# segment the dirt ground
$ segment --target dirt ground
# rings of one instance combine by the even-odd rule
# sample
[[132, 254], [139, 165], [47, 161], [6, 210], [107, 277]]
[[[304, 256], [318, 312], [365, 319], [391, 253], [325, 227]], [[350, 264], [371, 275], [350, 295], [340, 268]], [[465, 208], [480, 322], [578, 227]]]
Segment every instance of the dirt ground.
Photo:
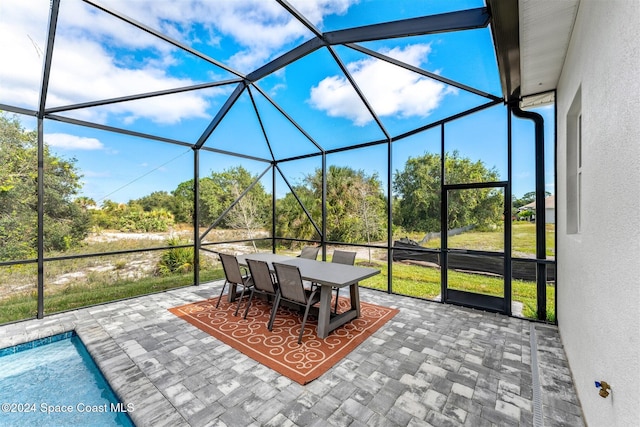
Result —
[[[111, 256], [76, 260], [73, 264], [72, 271], [66, 270], [55, 274], [45, 265], [45, 285], [58, 287], [76, 283], [80, 284], [88, 281], [93, 276], [102, 274], [115, 277], [119, 279], [135, 279], [153, 274], [162, 251], [149, 251], [116, 256]], [[94, 244], [128, 241], [146, 241], [157, 242], [157, 246], [162, 246], [170, 237], [179, 237], [189, 241], [193, 241], [193, 231], [188, 229], [163, 232], [129, 233], [110, 230], [91, 233], [85, 241], [89, 249]], [[0, 299], [14, 294], [32, 290], [37, 286], [37, 275], [21, 273], [0, 277]], [[234, 230], [211, 230], [204, 240], [211, 242], [246, 238], [242, 232]], [[254, 251], [252, 244], [226, 243], [212, 246], [213, 250], [237, 254], [250, 253]], [[326, 254], [331, 255], [334, 249], [341, 249], [349, 251], [356, 251], [358, 260], [367, 260], [369, 256], [369, 248], [345, 246], [343, 247], [330, 247]], [[386, 250], [371, 249], [371, 260], [386, 260]], [[203, 251], [202, 256], [209, 258], [213, 263], [218, 263], [218, 257], [214, 254]], [[297, 254], [297, 250], [292, 250], [291, 255]], [[207, 229], [201, 229], [200, 234], [204, 233]], [[267, 237], [264, 233], [259, 237]]]

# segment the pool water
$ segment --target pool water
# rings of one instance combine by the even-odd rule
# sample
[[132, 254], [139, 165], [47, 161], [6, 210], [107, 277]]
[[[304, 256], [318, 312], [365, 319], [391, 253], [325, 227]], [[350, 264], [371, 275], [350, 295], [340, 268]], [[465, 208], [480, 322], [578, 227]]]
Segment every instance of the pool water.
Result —
[[134, 426], [127, 413], [135, 409], [119, 401], [77, 335], [73, 331], [9, 348], [0, 350], [0, 426]]

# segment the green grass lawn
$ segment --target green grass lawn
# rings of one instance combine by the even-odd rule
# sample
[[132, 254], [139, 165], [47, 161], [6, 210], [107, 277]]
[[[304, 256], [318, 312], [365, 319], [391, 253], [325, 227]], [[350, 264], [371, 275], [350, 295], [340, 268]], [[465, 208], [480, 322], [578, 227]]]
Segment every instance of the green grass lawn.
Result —
[[[399, 294], [428, 299], [434, 299], [441, 294], [441, 273], [439, 269], [401, 263], [393, 263], [393, 276], [392, 291]], [[502, 277], [496, 277], [449, 271], [449, 284], [455, 283], [455, 288], [471, 292], [503, 297], [504, 283]], [[536, 283], [518, 280], [512, 280], [512, 300], [523, 303], [523, 316], [529, 318], [537, 318], [537, 298]], [[387, 263], [378, 263], [377, 268], [381, 268], [381, 273], [360, 283], [361, 286], [387, 291]], [[547, 320], [555, 323], [555, 286], [547, 286]]]
[[[186, 273], [177, 275], [156, 277], [152, 276], [137, 280], [128, 280], [114, 281], [105, 276], [102, 280], [95, 278], [88, 284], [72, 284], [67, 286], [53, 288], [45, 291], [44, 302], [45, 314], [50, 314], [131, 297], [192, 285], [193, 281], [193, 273]], [[17, 294], [0, 301], [0, 324], [18, 320], [33, 318], [37, 313], [37, 302], [36, 291]], [[201, 271], [200, 281], [204, 282], [221, 279], [224, 275], [222, 268]]]
[[[102, 257], [48, 262], [45, 271], [45, 313], [49, 314], [189, 285], [193, 283], [193, 273], [159, 276], [150, 273], [140, 279], [132, 279], [118, 274], [118, 270], [135, 260], [134, 255], [115, 255]], [[394, 262], [392, 289], [394, 293], [427, 299], [433, 299], [440, 296], [440, 269]], [[0, 299], [0, 324], [35, 317], [37, 308], [36, 294], [34, 290], [29, 292], [22, 292]], [[503, 278], [449, 271], [449, 286], [472, 292], [503, 297]], [[502, 231], [489, 232], [469, 232], [449, 238], [451, 247], [499, 251], [502, 247]], [[526, 222], [513, 222], [513, 249], [516, 256], [535, 254], [535, 224]], [[524, 317], [536, 318], [536, 283], [512, 280], [512, 299], [523, 304]], [[0, 283], [33, 283], [29, 289], [34, 289], [37, 280], [35, 264], [0, 269]], [[46, 286], [49, 281], [57, 276], [98, 267], [108, 262], [115, 266], [115, 272], [93, 272], [82, 280], [73, 281], [66, 285]], [[387, 291], [387, 264], [383, 261], [377, 261], [381, 274], [361, 282], [362, 286]], [[547, 286], [547, 319], [555, 322], [555, 287]], [[201, 271], [201, 282], [223, 278], [222, 269], [211, 265]], [[555, 227], [551, 223], [547, 227], [547, 255], [554, 256], [553, 244]], [[115, 248], [106, 244], [95, 244], [81, 249], [77, 252], [89, 251], [93, 253]], [[141, 242], [117, 242], [117, 249], [131, 249]], [[439, 238], [428, 242], [427, 247], [440, 248]], [[415, 240], [419, 240], [423, 237], [409, 236]]]
[[[87, 284], [50, 288], [45, 292], [45, 313], [49, 314], [130, 297], [191, 285], [193, 281], [192, 273], [162, 277], [153, 276], [138, 280], [127, 280], [115, 281], [106, 277], [95, 277]], [[440, 269], [394, 262], [393, 269], [394, 279], [392, 285], [394, 293], [427, 299], [433, 299], [440, 295]], [[14, 295], [0, 301], [0, 324], [35, 317], [37, 308], [36, 295], [35, 291]], [[450, 283], [456, 283], [457, 289], [497, 296], [502, 296], [503, 288], [503, 278], [450, 271], [449, 276]], [[536, 318], [536, 283], [513, 280], [512, 285], [512, 299], [523, 304], [523, 316], [531, 318]], [[360, 283], [361, 286], [387, 291], [387, 263], [377, 262], [382, 273]], [[547, 320], [555, 321], [554, 295], [555, 289], [550, 285], [547, 289]], [[201, 271], [201, 283], [225, 277], [220, 268]]]
[[[499, 230], [483, 232], [471, 231], [454, 236], [448, 237], [448, 247], [453, 248], [492, 251], [496, 251], [500, 252], [504, 251], [504, 237], [503, 230]], [[523, 221], [514, 221], [512, 224], [512, 244], [513, 256], [518, 257], [528, 257], [535, 256], [536, 250], [536, 227], [535, 223]], [[555, 224], [546, 224], [546, 256], [555, 256]], [[436, 249], [441, 247], [441, 242], [439, 238], [429, 240], [423, 245], [424, 247]], [[425, 236], [413, 233], [408, 236], [412, 240], [419, 241]]]

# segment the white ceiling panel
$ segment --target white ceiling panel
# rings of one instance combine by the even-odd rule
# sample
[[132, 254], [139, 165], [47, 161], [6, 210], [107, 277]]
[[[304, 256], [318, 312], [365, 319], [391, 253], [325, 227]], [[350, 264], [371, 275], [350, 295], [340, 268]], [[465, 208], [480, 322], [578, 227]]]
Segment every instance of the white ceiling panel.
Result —
[[520, 48], [521, 95], [525, 96], [545, 92], [556, 88], [565, 58], [580, 0], [519, 0], [520, 29], [519, 27]]

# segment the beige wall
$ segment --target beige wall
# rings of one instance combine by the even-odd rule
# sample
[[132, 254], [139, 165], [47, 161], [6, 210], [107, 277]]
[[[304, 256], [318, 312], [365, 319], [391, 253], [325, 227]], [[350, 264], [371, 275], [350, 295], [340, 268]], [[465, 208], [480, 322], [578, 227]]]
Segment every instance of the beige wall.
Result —
[[[581, 0], [579, 9], [557, 93], [558, 135], [557, 239], [558, 324], [587, 423], [591, 426], [640, 426], [640, 223], [639, 219], [640, 209], [640, 0]], [[567, 195], [567, 116], [576, 94], [581, 91], [582, 135], [582, 196], [580, 233], [568, 233], [567, 224], [571, 203]], [[611, 383], [613, 393], [606, 400], [600, 397], [593, 383], [598, 379]]]

